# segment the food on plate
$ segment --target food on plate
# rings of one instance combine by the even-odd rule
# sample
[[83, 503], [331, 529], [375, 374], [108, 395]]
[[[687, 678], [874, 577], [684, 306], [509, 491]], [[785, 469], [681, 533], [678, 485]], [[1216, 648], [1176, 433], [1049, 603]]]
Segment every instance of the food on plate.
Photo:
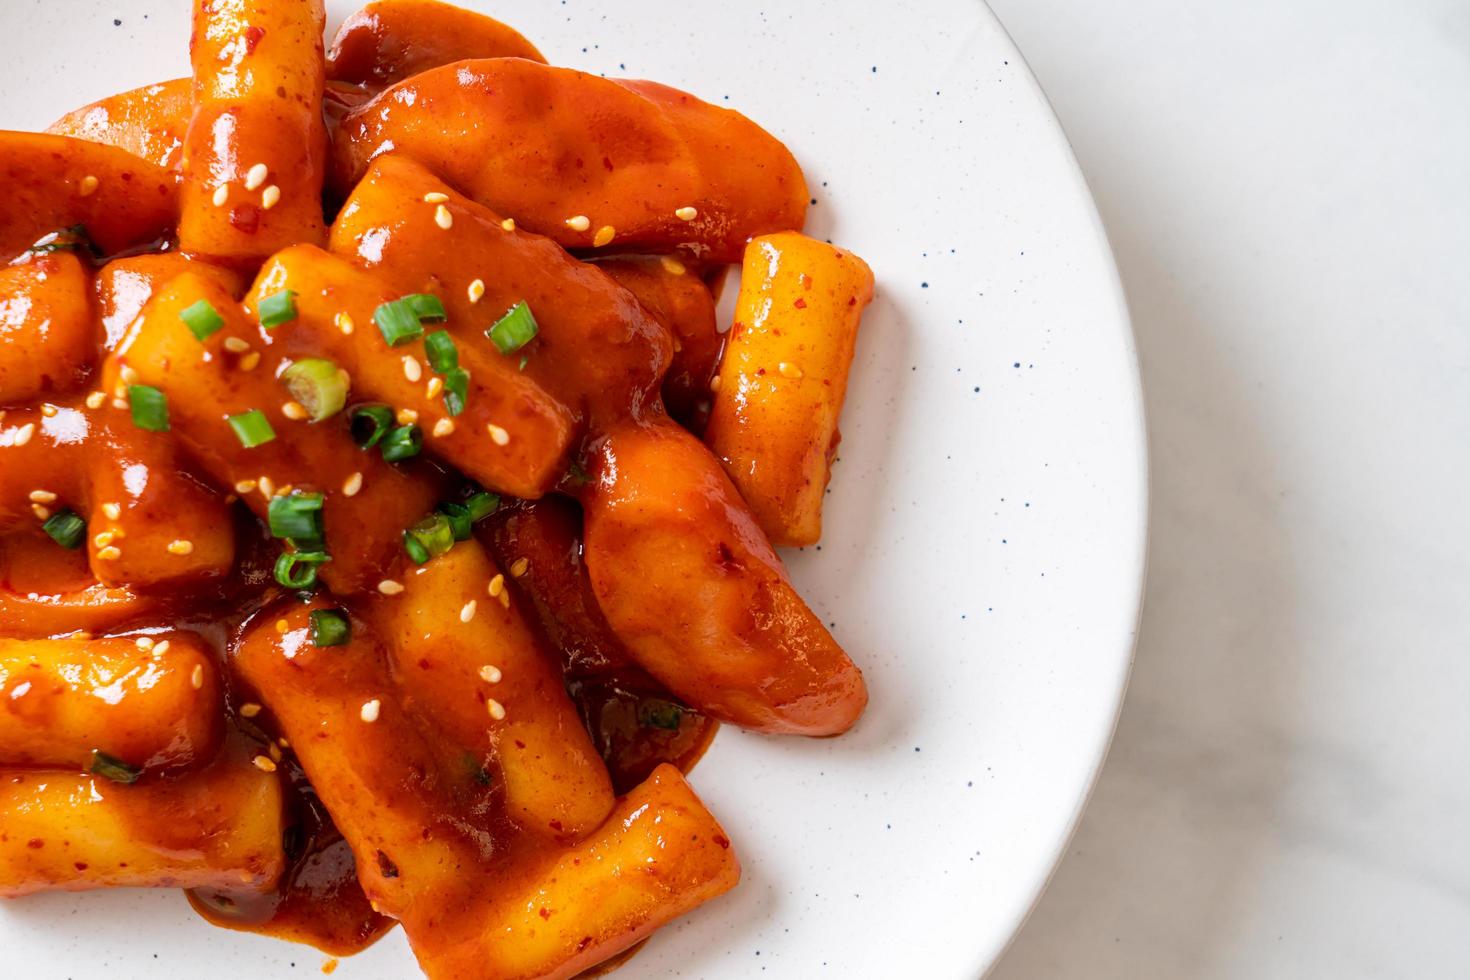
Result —
[[[737, 848], [686, 778], [724, 723], [767, 734], [835, 736], [855, 725], [868, 700], [861, 671], [795, 589], [773, 545], [814, 543], [860, 317], [873, 292], [872, 273], [851, 252], [801, 235], [808, 190], [792, 153], [748, 118], [665, 86], [554, 67], [511, 26], [431, 0], [374, 0], [325, 44], [322, 0], [196, 0], [190, 76], [113, 95], [61, 117], [45, 134], [0, 132], [0, 167], [13, 191], [0, 231], [0, 607], [0, 896], [113, 887], [181, 887], [209, 921], [352, 954], [398, 926], [432, 980], [564, 978], [617, 962], [660, 927], [737, 886]], [[728, 266], [745, 262], [734, 331], [721, 332], [715, 298]]]
[[148, 85], [116, 94], [68, 113], [48, 127], [47, 132], [115, 146], [166, 169], [175, 169], [182, 156], [184, 139], [192, 113], [192, 79], [182, 78]]
[[112, 146], [55, 135], [0, 131], [0, 177], [10, 189], [6, 207], [0, 211], [0, 261], [10, 261], [27, 250], [39, 255], [76, 245], [71, 229], [86, 228], [86, 241], [107, 255], [160, 242], [172, 232], [178, 216], [178, 188], [172, 175], [158, 166]]
[[328, 79], [367, 86], [385, 86], [432, 68], [470, 58], [520, 58], [538, 62], [546, 61], [537, 49], [512, 27], [478, 13], [433, 0], [373, 0], [348, 17], [337, 32], [326, 61]]
[[801, 226], [808, 204], [807, 186], [795, 159], [780, 142], [740, 114], [654, 82], [612, 79], [517, 58], [489, 58], [444, 65], [398, 82], [343, 117], [333, 137], [332, 184], [344, 192], [359, 180], [376, 157], [390, 151], [423, 164], [466, 194], [567, 248], [678, 253], [717, 264], [738, 261], [748, 237]]
[[755, 238], [746, 249], [741, 289], [719, 376], [719, 389], [704, 436], [773, 545], [814, 545], [821, 536], [821, 508], [839, 439], [838, 424], [861, 316], [873, 295], [873, 275], [865, 263], [850, 252], [792, 231]]

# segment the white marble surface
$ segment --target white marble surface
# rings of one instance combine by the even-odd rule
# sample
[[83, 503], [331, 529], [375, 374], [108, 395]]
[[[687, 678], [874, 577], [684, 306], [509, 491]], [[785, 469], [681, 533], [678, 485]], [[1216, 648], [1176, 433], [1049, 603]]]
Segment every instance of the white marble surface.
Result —
[[1050, 978], [1462, 978], [1470, 976], [1470, 231], [1470, 1], [1244, 0], [1226, 4], [1156, 0], [997, 0], [992, 4], [1029, 59], [1070, 134], [1112, 237], [1136, 320], [1150, 420], [1154, 489], [1150, 579], [1134, 678], [1114, 748], [1084, 821], [1048, 892], [994, 975], [995, 980]]

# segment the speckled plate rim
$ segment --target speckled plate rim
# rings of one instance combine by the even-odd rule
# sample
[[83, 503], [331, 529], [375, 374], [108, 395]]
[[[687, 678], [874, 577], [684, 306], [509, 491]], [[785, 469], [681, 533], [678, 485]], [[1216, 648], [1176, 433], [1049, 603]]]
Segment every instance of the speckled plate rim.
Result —
[[1116, 324], [1128, 354], [1130, 403], [1128, 407], [1135, 423], [1132, 427], [1139, 470], [1137, 480], [1142, 492], [1137, 502], [1138, 550], [1139, 558], [1132, 596], [1133, 617], [1118, 675], [1111, 720], [1106, 738], [1101, 741], [1095, 760], [1059, 836], [1055, 838], [1052, 858], [1036, 882], [1032, 897], [1012, 923], [1006, 940], [997, 949], [981, 951], [974, 973], [981, 978], [987, 977], [999, 964], [1043, 898], [1071, 843], [1096, 787], [1113, 742], [1124, 705], [1132, 671], [1145, 592], [1150, 521], [1150, 469], [1145, 406], [1136, 337], [1122, 279], [1108, 234], [1072, 144], [1033, 69], [1001, 20], [984, 0], [975, 3], [991, 21], [1024, 70], [1021, 75], [1045, 108], [1058, 152], [1070, 160], [1072, 176], [1089, 205], [1086, 212], [1099, 250], [1106, 255], [1114, 301]]

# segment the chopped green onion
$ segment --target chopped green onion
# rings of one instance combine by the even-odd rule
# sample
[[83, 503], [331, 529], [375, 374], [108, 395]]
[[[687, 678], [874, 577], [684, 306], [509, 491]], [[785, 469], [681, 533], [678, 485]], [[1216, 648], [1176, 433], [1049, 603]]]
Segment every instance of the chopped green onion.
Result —
[[673, 731], [678, 730], [685, 710], [679, 705], [659, 699], [650, 699], [639, 703], [637, 711], [638, 722], [643, 726]]
[[299, 493], [282, 496], [275, 496], [270, 499], [268, 507], [268, 522], [273, 537], [290, 539], [300, 544], [322, 541], [322, 517], [323, 497], [322, 493]]
[[434, 370], [442, 374], [458, 368], [457, 348], [449, 332], [441, 329], [430, 333], [424, 338], [424, 342], [427, 359]]
[[295, 319], [297, 315], [295, 303], [295, 292], [291, 290], [282, 290], [261, 300], [258, 306], [258, 317], [261, 326], [270, 329]]
[[518, 370], [523, 372], [527, 365], [529, 359], [528, 355], [524, 355], [519, 359]]
[[449, 522], [455, 541], [465, 541], [471, 536], [472, 523], [469, 514], [469, 510], [465, 505], [446, 501], [438, 504], [436, 508]]
[[129, 386], [128, 391], [132, 420], [137, 427], [149, 431], [168, 431], [170, 427], [166, 395], [160, 390], [151, 386], [134, 384]]
[[[404, 533], [405, 548], [416, 563], [421, 564], [430, 558], [443, 554], [451, 549], [455, 540], [449, 519], [444, 514], [436, 513], [420, 519]], [[420, 548], [412, 548], [410, 543], [416, 543]], [[423, 558], [418, 557], [421, 550]]]
[[489, 329], [486, 333], [502, 354], [510, 354], [522, 348], [536, 336], [539, 330], [538, 325], [528, 305], [523, 301], [517, 303]]
[[423, 329], [416, 313], [401, 299], [379, 305], [374, 313], [374, 320], [389, 347], [398, 347], [423, 335]]
[[492, 514], [499, 506], [499, 497], [495, 494], [484, 491], [477, 491], [464, 501], [445, 501], [436, 505], [436, 510], [448, 523], [455, 541], [464, 541], [472, 535], [472, 524]]
[[282, 378], [294, 399], [306, 409], [312, 421], [320, 421], [337, 413], [345, 406], [348, 389], [348, 376], [332, 361], [322, 358], [305, 358], [291, 364], [282, 374]]
[[180, 312], [180, 317], [197, 340], [202, 342], [224, 326], [224, 319], [208, 300], [201, 299]]
[[390, 462], [398, 462], [418, 455], [422, 449], [423, 439], [422, 432], [417, 425], [406, 425], [392, 428], [382, 440], [382, 455], [384, 460]]
[[317, 566], [331, 560], [329, 555], [322, 551], [284, 551], [278, 558], [273, 569], [275, 580], [284, 587], [294, 589], [311, 589], [317, 582]]
[[489, 492], [482, 491], [474, 494], [466, 501], [464, 505], [469, 513], [469, 517], [472, 522], [477, 522], [493, 513], [499, 506], [500, 500], [497, 495]]
[[374, 319], [386, 342], [392, 347], [400, 346], [423, 335], [422, 322], [442, 322], [447, 316], [444, 306], [436, 295], [422, 293], [408, 295], [381, 305], [374, 311]]
[[351, 640], [351, 624], [345, 612], [340, 609], [318, 609], [312, 611], [309, 616], [310, 631], [313, 644], [318, 647], [326, 647], [342, 645]]
[[441, 300], [433, 294], [421, 293], [402, 297], [400, 301], [410, 309], [420, 322], [441, 322], [447, 319], [447, 314]]
[[457, 416], [463, 412], [467, 397], [470, 375], [465, 369], [455, 366], [444, 375], [444, 393], [443, 397], [446, 410], [451, 416]]
[[252, 448], [271, 441], [275, 438], [275, 433], [266, 416], [259, 409], [251, 409], [244, 413], [228, 417], [229, 424], [243, 447]]
[[85, 521], [68, 507], [58, 512], [45, 521], [42, 526], [43, 531], [62, 547], [72, 551], [78, 548], [85, 539], [87, 526]]
[[377, 445], [394, 425], [394, 414], [392, 409], [385, 405], [378, 404], [362, 405], [354, 410], [351, 417], [351, 430], [353, 438], [360, 448], [367, 449]]
[[92, 749], [89, 767], [90, 772], [116, 782], [126, 784], [133, 784], [141, 777], [142, 769], [97, 749]]
[[406, 531], [402, 535], [403, 548], [415, 565], [421, 565], [427, 562], [430, 556], [426, 548]]

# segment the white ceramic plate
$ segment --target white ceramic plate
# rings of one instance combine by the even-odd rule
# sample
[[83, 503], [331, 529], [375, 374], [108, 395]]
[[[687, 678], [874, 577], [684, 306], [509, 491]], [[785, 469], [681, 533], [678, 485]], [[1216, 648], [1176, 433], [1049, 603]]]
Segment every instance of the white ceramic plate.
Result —
[[[527, 33], [555, 63], [660, 80], [743, 111], [784, 139], [805, 166], [815, 200], [808, 232], [851, 246], [878, 274], [878, 297], [863, 325], [822, 548], [788, 555], [795, 580], [866, 672], [873, 702], [849, 736], [821, 742], [753, 736], [726, 728], [693, 779], [734, 840], [746, 872], [738, 890], [665, 930], [619, 975], [631, 977], [976, 978], [994, 962], [1041, 890], [1074, 825], [1108, 745], [1130, 665], [1144, 562], [1146, 467], [1140, 393], [1128, 318], [1106, 239], [1071, 152], [1035, 81], [991, 12], [973, 0], [671, 4], [657, 0], [471, 0]], [[3, 973], [32, 980], [314, 976], [324, 957], [310, 948], [209, 927], [173, 892], [129, 892], [29, 898], [0, 908]], [[187, 73], [186, 0], [11, 0], [0, 6], [0, 126], [39, 129], [65, 110], [117, 90]], [[417, 977], [400, 934], [341, 964], [339, 978]], [[332, 0], [332, 28], [351, 9]]]

